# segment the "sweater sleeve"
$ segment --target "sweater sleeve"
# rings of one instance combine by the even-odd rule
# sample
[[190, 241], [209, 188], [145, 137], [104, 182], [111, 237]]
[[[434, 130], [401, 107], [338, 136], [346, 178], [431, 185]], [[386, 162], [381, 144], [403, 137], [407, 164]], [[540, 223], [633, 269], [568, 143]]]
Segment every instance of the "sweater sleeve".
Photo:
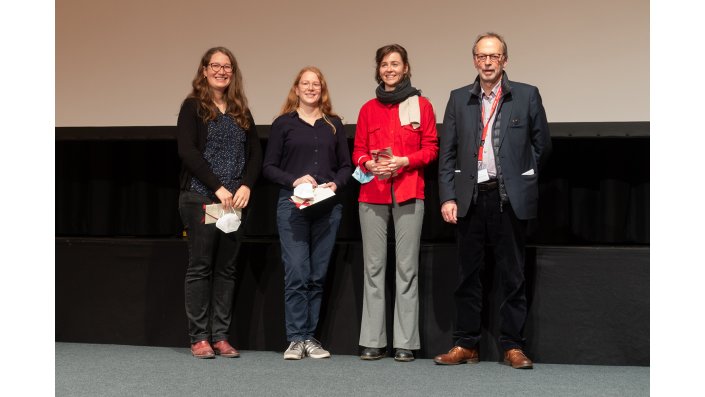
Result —
[[352, 167], [350, 159], [350, 153], [344, 126], [339, 118], [335, 118], [334, 122], [336, 129], [336, 138], [337, 170], [334, 180], [334, 182], [339, 190], [346, 185], [352, 174]]
[[183, 103], [178, 117], [177, 126], [177, 139], [178, 153], [186, 169], [214, 192], [218, 190], [222, 185], [218, 178], [212, 171], [210, 166], [204, 157], [202, 151], [199, 147], [199, 138], [198, 134], [199, 126], [202, 122], [197, 109], [198, 104], [196, 99], [188, 98]]
[[437, 158], [438, 154], [438, 136], [436, 126], [436, 118], [431, 104], [424, 98], [420, 98], [422, 123], [421, 128], [421, 146], [419, 150], [408, 155], [409, 163], [408, 167], [412, 169], [424, 167]]
[[262, 167], [262, 152], [260, 142], [255, 123], [250, 112], [248, 112], [248, 116], [250, 123], [250, 127], [246, 130], [247, 138], [248, 156], [242, 184], [252, 189], [258, 178]]
[[271, 181], [291, 189], [293, 184], [297, 177], [287, 172], [281, 168], [281, 163], [284, 153], [284, 128], [279, 117], [272, 124], [262, 167], [262, 172], [265, 177]]
[[370, 150], [368, 140], [368, 130], [367, 126], [368, 122], [366, 108], [368, 107], [364, 105], [360, 110], [357, 122], [352, 155], [352, 164], [355, 166], [359, 166], [363, 172], [369, 172], [363, 164], [372, 159], [369, 154]]

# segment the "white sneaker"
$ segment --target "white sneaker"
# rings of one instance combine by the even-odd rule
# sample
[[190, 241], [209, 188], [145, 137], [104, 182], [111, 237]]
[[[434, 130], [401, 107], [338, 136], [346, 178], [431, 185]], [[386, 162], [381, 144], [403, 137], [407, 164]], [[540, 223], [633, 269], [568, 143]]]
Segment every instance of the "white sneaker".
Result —
[[329, 358], [331, 355], [327, 350], [323, 349], [319, 341], [312, 338], [304, 342], [304, 347], [307, 356], [318, 359], [323, 358]]
[[299, 360], [305, 357], [305, 353], [304, 346], [304, 342], [300, 341], [295, 342], [291, 342], [289, 346], [284, 353], [284, 360]]

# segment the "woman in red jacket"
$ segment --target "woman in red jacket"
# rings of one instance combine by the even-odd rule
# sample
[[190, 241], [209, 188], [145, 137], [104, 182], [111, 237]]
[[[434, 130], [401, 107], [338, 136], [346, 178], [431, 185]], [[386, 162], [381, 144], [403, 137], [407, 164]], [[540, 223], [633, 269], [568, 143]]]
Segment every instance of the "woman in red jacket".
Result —
[[418, 325], [418, 259], [424, 208], [424, 167], [437, 158], [438, 146], [435, 115], [431, 104], [410, 82], [410, 67], [406, 50], [398, 44], [390, 44], [377, 49], [375, 76], [378, 86], [375, 98], [364, 104], [359, 113], [353, 151], [353, 163], [358, 167], [353, 175], [361, 184], [359, 198], [359, 211], [364, 253], [364, 289], [362, 322], [359, 342], [362, 348], [361, 359], [373, 360], [385, 357], [387, 343], [385, 317], [385, 274], [387, 251], [387, 227], [389, 220], [393, 220], [396, 243], [396, 290], [393, 344], [396, 361], [412, 361], [414, 357], [412, 351], [420, 348]]

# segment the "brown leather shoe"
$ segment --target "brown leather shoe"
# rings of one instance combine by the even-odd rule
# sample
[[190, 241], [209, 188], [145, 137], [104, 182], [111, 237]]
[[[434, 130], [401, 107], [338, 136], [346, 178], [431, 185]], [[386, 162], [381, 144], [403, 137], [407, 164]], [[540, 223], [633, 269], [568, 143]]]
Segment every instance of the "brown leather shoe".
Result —
[[216, 355], [220, 355], [223, 357], [230, 357], [232, 358], [241, 356], [239, 352], [229, 344], [227, 340], [221, 340], [213, 344], [213, 349]]
[[533, 365], [532, 361], [527, 357], [521, 349], [516, 348], [505, 351], [504, 356], [504, 363], [511, 366], [516, 369], [532, 369]]
[[210, 344], [207, 340], [202, 340], [191, 345], [191, 349], [192, 355], [196, 358], [207, 359], [214, 358], [215, 354]]
[[448, 353], [437, 355], [434, 359], [435, 364], [448, 365], [453, 365], [465, 363], [479, 363], [479, 355], [477, 349], [466, 348], [459, 346], [454, 346]]

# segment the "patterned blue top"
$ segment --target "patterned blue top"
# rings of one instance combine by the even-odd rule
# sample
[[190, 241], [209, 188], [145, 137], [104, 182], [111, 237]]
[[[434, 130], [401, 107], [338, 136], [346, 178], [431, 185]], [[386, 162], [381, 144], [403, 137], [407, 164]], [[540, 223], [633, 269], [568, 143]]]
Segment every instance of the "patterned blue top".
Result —
[[[246, 133], [235, 121], [232, 117], [220, 113], [215, 120], [208, 122], [208, 133], [205, 150], [203, 156], [224, 187], [234, 194], [241, 184], [245, 165], [246, 155], [245, 151], [246, 143]], [[194, 175], [191, 185], [191, 190], [217, 201], [215, 194], [198, 179]]]

